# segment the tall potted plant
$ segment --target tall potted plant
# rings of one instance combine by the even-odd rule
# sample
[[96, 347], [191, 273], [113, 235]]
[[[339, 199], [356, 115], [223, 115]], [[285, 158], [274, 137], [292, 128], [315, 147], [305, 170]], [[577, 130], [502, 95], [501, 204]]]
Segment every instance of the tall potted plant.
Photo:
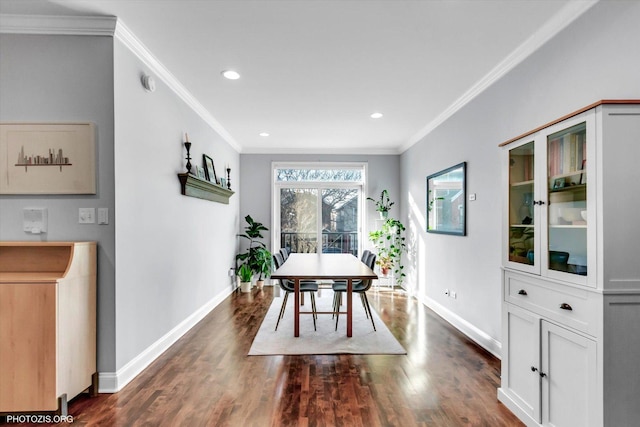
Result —
[[404, 238], [405, 227], [399, 220], [387, 217], [390, 209], [394, 204], [390, 199], [388, 190], [384, 189], [381, 193], [378, 200], [370, 198], [366, 199], [375, 202], [377, 212], [380, 212], [381, 218], [385, 220], [380, 229], [369, 233], [369, 239], [373, 244], [377, 252], [377, 258], [376, 263], [380, 268], [382, 273], [386, 276], [389, 270], [393, 270], [396, 281], [400, 286], [403, 283], [405, 275], [403, 271], [404, 267], [402, 264], [402, 253], [406, 251], [405, 236]]
[[382, 269], [392, 269], [397, 283], [401, 285], [405, 279], [404, 267], [402, 264], [402, 253], [406, 251], [406, 246], [404, 234], [405, 230], [405, 226], [398, 220], [390, 218], [385, 221], [380, 229], [369, 233], [369, 238], [376, 250], [378, 256], [376, 262]]
[[[248, 247], [246, 251], [236, 255], [236, 270], [239, 274], [238, 264], [240, 264], [240, 268], [245, 264], [253, 274], [258, 274], [261, 281], [263, 274], [268, 274], [270, 271], [271, 254], [266, 247], [265, 243], [260, 240], [264, 238], [261, 232], [269, 230], [263, 224], [254, 220], [249, 214], [245, 218], [246, 223], [245, 232], [237, 235], [240, 237], [249, 241]], [[268, 273], [266, 266], [268, 261], [269, 266]]]

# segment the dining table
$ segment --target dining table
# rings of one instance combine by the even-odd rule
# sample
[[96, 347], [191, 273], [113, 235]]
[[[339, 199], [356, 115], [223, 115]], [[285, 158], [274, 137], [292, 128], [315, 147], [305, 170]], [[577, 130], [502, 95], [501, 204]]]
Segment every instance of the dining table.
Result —
[[312, 312], [300, 312], [300, 281], [305, 280], [316, 280], [325, 281], [346, 280], [347, 284], [347, 312], [347, 337], [352, 337], [352, 298], [353, 280], [374, 280], [378, 278], [374, 271], [352, 254], [339, 253], [291, 253], [283, 265], [270, 275], [272, 279], [287, 279], [294, 282], [294, 336], [299, 338], [299, 324], [300, 314], [312, 314]]

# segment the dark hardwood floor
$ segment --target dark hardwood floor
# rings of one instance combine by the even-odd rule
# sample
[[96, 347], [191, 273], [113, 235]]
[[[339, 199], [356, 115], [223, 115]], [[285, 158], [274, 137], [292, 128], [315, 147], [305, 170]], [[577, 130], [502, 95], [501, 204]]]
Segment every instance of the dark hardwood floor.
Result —
[[371, 304], [407, 351], [408, 355], [247, 356], [252, 341], [273, 298], [273, 288], [267, 287], [248, 294], [234, 293], [221, 304], [118, 394], [102, 394], [97, 397], [79, 396], [70, 403], [69, 412], [74, 418], [73, 426], [391, 426], [518, 426], [523, 425], [496, 399], [496, 390], [499, 385], [500, 361], [473, 343], [433, 312], [400, 291], [374, 290], [368, 292]]

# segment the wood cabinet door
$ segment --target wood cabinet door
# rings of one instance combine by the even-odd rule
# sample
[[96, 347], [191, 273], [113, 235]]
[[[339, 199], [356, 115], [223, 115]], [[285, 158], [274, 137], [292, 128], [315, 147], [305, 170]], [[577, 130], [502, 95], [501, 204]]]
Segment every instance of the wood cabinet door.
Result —
[[0, 284], [0, 412], [51, 411], [58, 409], [56, 389], [56, 311], [57, 300], [55, 283], [46, 284], [38, 283]]
[[542, 417], [543, 425], [560, 427], [589, 426], [596, 426], [601, 424], [597, 419], [597, 382], [596, 345], [595, 341], [544, 320], [541, 322], [542, 380]]

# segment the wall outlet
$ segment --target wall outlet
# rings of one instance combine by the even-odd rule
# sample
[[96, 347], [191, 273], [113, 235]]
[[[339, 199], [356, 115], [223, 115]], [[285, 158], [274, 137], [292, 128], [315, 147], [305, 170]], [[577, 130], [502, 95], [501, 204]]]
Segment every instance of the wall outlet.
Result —
[[456, 299], [457, 297], [457, 293], [454, 291], [452, 291], [450, 295], [453, 299]]

